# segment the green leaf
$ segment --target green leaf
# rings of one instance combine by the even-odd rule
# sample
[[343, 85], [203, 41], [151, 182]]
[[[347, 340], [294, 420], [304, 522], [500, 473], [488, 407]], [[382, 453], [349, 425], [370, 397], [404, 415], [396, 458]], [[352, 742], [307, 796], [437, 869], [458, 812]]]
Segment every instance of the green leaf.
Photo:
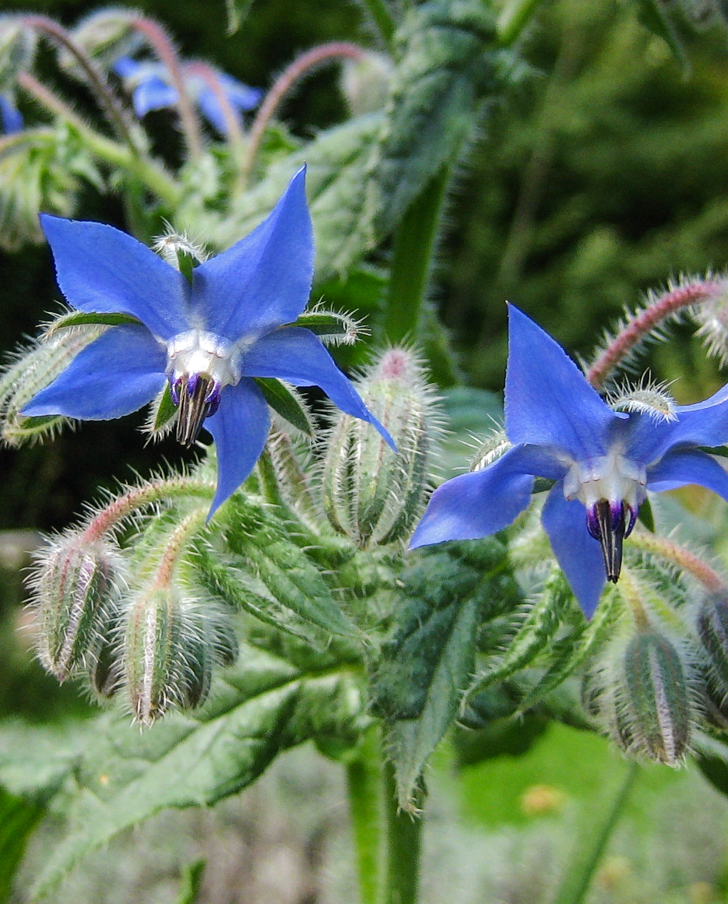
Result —
[[279, 380], [274, 378], [254, 378], [266, 401], [278, 414], [297, 429], [309, 436], [314, 434], [313, 426], [308, 411], [300, 398], [294, 391]]
[[0, 788], [0, 904], [9, 900], [11, 895], [14, 875], [22, 856], [31, 833], [45, 812], [44, 807], [26, 801], [12, 795]]
[[[362, 691], [353, 675], [330, 673], [318, 675], [304, 675], [282, 660], [250, 647], [241, 652], [240, 665], [226, 672], [217, 692], [196, 719], [180, 716], [166, 718], [144, 733], [129, 725], [128, 718], [106, 715], [95, 721], [93, 734], [88, 738], [74, 777], [76, 781], [68, 809], [68, 830], [38, 880], [35, 895], [48, 896], [83, 856], [107, 843], [116, 834], [169, 807], [208, 806], [249, 786], [280, 752], [312, 738], [348, 737], [352, 744], [368, 720], [364, 717]], [[32, 744], [32, 729], [28, 730], [28, 743]]]
[[392, 639], [385, 645], [372, 686], [372, 711], [384, 717], [387, 750], [395, 768], [400, 806], [411, 810], [417, 791], [418, 779], [429, 756], [459, 714], [463, 695], [474, 669], [478, 626], [484, 618], [491, 617], [500, 600], [493, 587], [506, 567], [506, 549], [494, 537], [480, 543], [456, 545], [421, 556], [420, 561], [403, 573], [403, 598], [396, 610], [397, 623]]
[[[246, 596], [240, 600], [240, 605], [258, 607], [265, 604], [277, 606], [281, 612], [289, 609], [298, 619], [334, 635], [351, 638], [358, 637], [358, 629], [345, 617], [316, 563], [294, 543], [286, 524], [276, 518], [270, 509], [253, 499], [235, 495], [228, 504], [226, 511], [228, 516], [224, 531], [228, 552], [234, 555], [225, 560], [236, 568], [235, 573]], [[281, 627], [290, 626], [288, 620], [282, 619]]]
[[164, 388], [154, 403], [156, 409], [153, 413], [153, 418], [151, 426], [151, 431], [153, 435], [162, 431], [175, 415], [177, 410], [171, 395], [170, 386], [166, 381]]
[[201, 859], [190, 864], [185, 868], [182, 879], [182, 887], [179, 895], [175, 904], [195, 904], [198, 898], [201, 888], [206, 861]]

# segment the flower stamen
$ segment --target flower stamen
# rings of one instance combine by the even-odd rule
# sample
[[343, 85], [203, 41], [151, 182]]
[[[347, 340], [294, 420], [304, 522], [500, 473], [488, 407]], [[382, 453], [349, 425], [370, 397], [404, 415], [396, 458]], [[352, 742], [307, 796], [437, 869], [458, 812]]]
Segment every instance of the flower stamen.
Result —
[[219, 405], [221, 386], [220, 382], [215, 380], [209, 374], [184, 374], [170, 385], [172, 399], [178, 407], [178, 417], [176, 431], [176, 440], [189, 448], [196, 440], [205, 419], [215, 413]]
[[623, 541], [632, 531], [636, 518], [636, 512], [630, 505], [623, 501], [612, 502], [603, 498], [587, 509], [587, 527], [591, 536], [600, 542], [603, 555], [607, 580], [617, 584], [621, 570]]

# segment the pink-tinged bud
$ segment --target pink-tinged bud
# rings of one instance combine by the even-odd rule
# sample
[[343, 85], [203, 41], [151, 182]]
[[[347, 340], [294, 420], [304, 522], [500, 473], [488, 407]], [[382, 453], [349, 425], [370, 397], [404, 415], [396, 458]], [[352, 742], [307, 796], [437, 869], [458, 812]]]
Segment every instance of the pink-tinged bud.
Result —
[[687, 751], [690, 739], [692, 715], [687, 673], [677, 648], [672, 642], [652, 628], [639, 629], [626, 647], [624, 659], [625, 707], [621, 716], [631, 752], [644, 754], [657, 761], [670, 765], [678, 765]]
[[88, 667], [95, 661], [106, 633], [106, 625], [115, 606], [121, 571], [121, 558], [108, 543], [101, 541], [85, 542], [80, 533], [72, 533], [53, 543], [39, 554], [33, 581], [34, 601], [37, 622], [38, 654], [45, 668], [62, 681], [79, 669]]
[[394, 70], [393, 61], [386, 55], [375, 52], [363, 52], [359, 59], [348, 59], [344, 61], [340, 82], [342, 91], [346, 98], [353, 116], [374, 112], [383, 108], [388, 97]]
[[398, 452], [394, 453], [370, 425], [344, 414], [340, 417], [330, 436], [323, 474], [324, 505], [329, 520], [336, 530], [347, 535], [362, 548], [372, 544], [387, 544], [406, 538], [422, 512], [430, 469], [433, 440], [438, 430], [433, 394], [425, 379], [422, 365], [411, 350], [396, 348], [383, 353], [375, 364], [356, 385], [370, 411], [382, 422], [394, 439]]
[[177, 586], [153, 588], [139, 595], [132, 603], [128, 616], [124, 646], [124, 677], [135, 717], [142, 725], [149, 726], [171, 708], [190, 709], [203, 705], [209, 694], [215, 663], [230, 664], [237, 657], [237, 643], [229, 613], [214, 604], [191, 603]]

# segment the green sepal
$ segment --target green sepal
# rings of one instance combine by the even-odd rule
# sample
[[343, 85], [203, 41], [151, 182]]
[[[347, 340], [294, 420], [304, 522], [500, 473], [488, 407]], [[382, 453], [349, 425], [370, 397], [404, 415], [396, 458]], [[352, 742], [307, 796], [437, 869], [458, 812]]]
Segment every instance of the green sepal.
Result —
[[177, 409], [172, 399], [169, 383], [167, 381], [157, 401], [155, 401], [156, 408], [152, 425], [152, 434], [163, 431], [164, 429], [175, 416]]
[[655, 526], [654, 515], [650, 500], [647, 497], [640, 506], [638, 514], [638, 519], [643, 526], [648, 530], [653, 533], [655, 532]]
[[179, 271], [183, 276], [191, 287], [193, 280], [193, 270], [200, 262], [199, 258], [185, 251], [181, 248], [177, 248], [176, 253], [177, 264]]
[[314, 430], [309, 414], [298, 395], [281, 381], [274, 378], [254, 378], [268, 405], [289, 423], [297, 429], [309, 436], [313, 436]]
[[56, 318], [46, 329], [44, 338], [49, 338], [61, 330], [85, 325], [104, 326], [115, 326], [127, 324], [142, 324], [139, 319], [127, 314], [119, 313], [108, 313], [73, 311]]
[[350, 316], [331, 311], [309, 311], [299, 316], [292, 326], [306, 328], [317, 336], [339, 342], [344, 341], [351, 332], [352, 320]]

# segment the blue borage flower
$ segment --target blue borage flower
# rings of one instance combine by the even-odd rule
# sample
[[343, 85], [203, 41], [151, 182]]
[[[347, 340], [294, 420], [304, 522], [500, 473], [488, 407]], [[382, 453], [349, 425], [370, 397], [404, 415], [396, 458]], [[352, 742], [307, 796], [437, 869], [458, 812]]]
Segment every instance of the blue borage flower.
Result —
[[276, 378], [297, 386], [318, 385], [343, 412], [373, 424], [392, 446], [390, 435], [370, 412], [315, 334], [293, 324], [306, 306], [312, 281], [314, 253], [312, 226], [305, 198], [305, 167], [296, 174], [269, 217], [237, 245], [193, 268], [191, 280], [129, 235], [107, 225], [42, 216], [42, 225], [54, 255], [58, 282], [69, 303], [84, 312], [129, 314], [140, 322], [115, 325], [76, 356], [70, 365], [46, 388], [38, 393], [21, 412], [25, 416], [61, 415], [76, 419], [103, 420], [124, 416], [151, 401], [169, 381], [172, 398], [179, 407], [178, 439], [187, 444], [193, 442], [204, 422], [217, 446], [218, 482], [211, 514], [236, 490], [252, 470], [264, 446], [270, 426], [268, 407], [253, 378]]
[[6, 94], [0, 94], [0, 133], [7, 134], [17, 133], [23, 129], [23, 118], [10, 95]]
[[[122, 80], [131, 94], [135, 114], [141, 119], [149, 112], [174, 107], [178, 101], [178, 91], [171, 82], [166, 67], [161, 63], [149, 61], [139, 62], [129, 57], [119, 57], [112, 67]], [[223, 136], [228, 136], [228, 125], [218, 98], [210, 85], [200, 75], [185, 73], [184, 80], [186, 88], [208, 122]], [[242, 113], [252, 111], [259, 103], [263, 94], [260, 89], [249, 87], [223, 72], [210, 68], [232, 108]]]
[[623, 539], [630, 534], [647, 490], [658, 492], [698, 483], [728, 499], [728, 473], [706, 449], [728, 443], [728, 386], [700, 404], [675, 407], [673, 419], [659, 419], [646, 412], [616, 412], [606, 404], [556, 342], [512, 305], [509, 310], [509, 350], [505, 394], [505, 430], [513, 448], [482, 470], [454, 477], [435, 491], [410, 543], [412, 548], [444, 541], [481, 538], [507, 526], [529, 505], [535, 476], [554, 480], [541, 516], [555, 556], [587, 618], [593, 615], [606, 579], [616, 582], [620, 574]]

